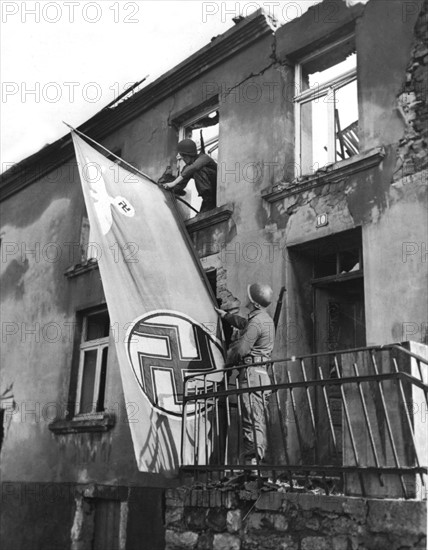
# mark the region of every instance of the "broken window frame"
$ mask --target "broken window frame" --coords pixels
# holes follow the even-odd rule
[[[102,379],[101,374],[104,350],[107,349],[105,361],[107,369],[109,341],[110,334],[105,337],[97,338],[90,340],[86,340],[89,318],[94,315],[98,315],[104,313],[108,316],[108,312],[107,308],[101,308],[85,313],[82,318],[81,333],[79,351],[79,362],[77,378],[75,409],[74,415],[80,417],[91,416],[99,412],[103,412],[105,408],[103,403],[101,408],[99,400],[102,389],[105,397],[106,381],[106,376]],[[82,389],[85,364],[85,354],[89,351],[97,350],[97,355],[95,367],[94,389],[91,410],[84,412],[80,411],[81,407]],[[100,385],[103,381],[103,387]]]
[[[305,65],[316,60],[341,47],[341,45],[355,39],[353,33],[325,47],[319,49],[301,58],[295,66],[295,72],[296,94],[293,99],[295,106],[295,154],[296,158],[295,167],[295,177],[312,174],[315,172],[314,167],[316,162],[312,156],[311,162],[311,166],[309,170],[302,170],[302,127],[301,118],[303,105],[312,101],[331,96],[332,100],[327,101],[327,118],[328,122],[327,129],[327,164],[332,164],[337,162],[337,136],[335,114],[336,102],[335,93],[345,86],[357,80],[357,67],[351,69],[319,85],[313,86],[303,90],[303,69]]]

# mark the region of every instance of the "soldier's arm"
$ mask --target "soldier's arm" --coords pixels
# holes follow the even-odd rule
[[[229,313],[224,310],[220,309],[221,308],[214,307],[215,311],[220,315],[222,319],[226,320],[230,325],[240,330],[246,329],[248,324],[248,319],[238,315]]]
[[[223,317],[230,325],[240,330],[243,330],[247,328],[248,324],[248,319],[238,315],[229,313],[226,313]]]
[[[237,341],[233,343],[228,352],[227,359],[227,364],[230,365],[238,363],[241,359],[248,355],[251,351],[260,334],[260,326],[256,319],[251,319],[248,323],[246,328],[244,332],[241,336]]]

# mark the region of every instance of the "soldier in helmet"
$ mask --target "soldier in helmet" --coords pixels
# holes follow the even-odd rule
[[[178,143],[177,149],[178,155],[182,158],[186,165],[179,176],[171,182],[164,183],[163,187],[167,189],[172,189],[176,192],[184,189],[188,183],[190,179],[194,179],[198,193],[202,198],[201,213],[215,208],[216,204],[217,164],[209,155],[203,153],[198,154],[196,143],[190,139],[184,139]]]
[[[217,308],[215,309],[223,319],[242,331],[240,336],[229,348],[226,362],[227,366],[258,363],[262,363],[269,360],[273,349],[275,333],[274,322],[266,310],[272,300],[273,292],[269,285],[256,283],[247,287],[248,300],[247,307],[250,311],[248,319],[227,312]],[[242,418],[244,449],[242,458],[246,464],[255,464],[264,458],[267,444],[266,437],[266,420],[267,392],[254,392],[250,394],[242,394]],[[265,365],[256,365],[240,370],[239,379],[240,387],[262,386],[271,384]]]

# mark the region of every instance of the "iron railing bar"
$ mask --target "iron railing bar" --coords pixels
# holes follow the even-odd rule
[[[331,432],[336,459],[339,460],[339,455],[337,447],[336,436],[334,429],[331,413],[330,407],[327,394],[325,385],[321,386],[328,418],[330,430]],[[323,380],[322,366],[318,366],[319,375],[321,380]]]
[[[183,420],[181,426],[181,464],[185,463],[184,462],[185,453],[187,446],[187,428],[188,424],[187,407],[187,402],[183,401],[183,413],[182,411]],[[184,381],[183,390],[185,395],[187,392],[187,383],[188,382]]]
[[[380,465],[377,452],[372,429],[368,413],[366,402],[362,388],[360,382],[357,382],[361,403],[368,432],[374,458],[377,468]],[[358,365],[354,361],[353,366],[356,376],[359,376]],[[382,487],[384,486],[384,482],[382,476],[379,476],[379,482]]]
[[[241,462],[242,446],[241,447],[242,441],[243,430],[242,419],[242,397],[239,393],[237,396],[238,416],[238,464],[242,463]],[[240,385],[239,380],[240,379],[236,378],[236,389],[238,390],[240,389]]]
[[[310,389],[305,385],[305,391],[307,398],[309,409],[312,426],[314,434],[315,448],[315,458],[318,462],[319,447],[318,449],[318,434],[317,434],[315,418],[314,411],[310,394]],[[303,359],[301,359],[300,362],[301,371],[302,373],[304,382],[307,382],[307,378],[306,371]]]
[[[398,344],[391,344],[390,346],[395,349],[396,349],[413,358],[423,363],[428,366],[428,359],[425,358],[409,350]],[[421,378],[422,380],[422,373],[420,370]],[[385,348],[380,347],[384,350]]]
[[[195,445],[194,462],[199,465],[199,439],[201,415],[200,412],[201,406],[201,402],[199,399],[195,404]],[[195,388],[195,391],[198,392],[199,388]],[[197,423],[196,420],[196,415],[197,417]]]
[[[383,411],[387,427],[387,430],[390,441],[394,459],[397,468],[399,468],[400,464],[391,425],[388,412],[386,406],[385,398],[381,381],[378,380],[377,383]],[[378,376],[379,372],[374,352],[372,352],[368,355],[371,357],[371,361],[376,374]],[[400,474],[400,480],[403,491],[405,498],[407,498],[407,490],[405,485],[403,476]]]
[[[266,451],[268,447],[268,441],[273,441],[273,429],[269,421],[268,409],[269,405],[269,396],[267,397],[266,398],[265,393],[263,390],[262,395],[263,413],[264,417],[265,427],[265,434],[264,438],[265,454],[266,456]],[[269,439],[268,434],[269,433],[271,437]]]
[[[278,392],[278,390],[271,393],[275,394],[276,408],[277,408],[280,427],[282,438],[284,449],[284,454],[286,462],[288,463],[289,459],[286,444],[286,431],[283,417],[280,406],[280,402]],[[275,364],[273,362],[272,367],[272,377],[275,384],[277,384],[277,380],[276,375],[274,368]]]
[[[416,463],[419,468],[420,465],[419,455],[418,453],[416,440],[412,423],[407,405],[403,387],[402,382],[399,378],[397,382],[398,384],[400,393],[407,420],[408,425],[413,445],[415,455]],[[398,373],[398,365],[395,357],[392,357],[392,360],[394,368]],[[420,475],[422,486],[425,486],[423,475]]]
[[[366,473],[399,474],[407,475],[412,474],[428,474],[428,467],[402,467],[398,468],[392,467],[358,466],[312,465],[284,465],[284,469],[277,465],[265,464],[260,464],[259,469],[263,471],[269,471],[273,469],[277,471],[281,470],[285,472],[290,471],[306,474],[307,473],[311,478],[321,472],[336,474],[343,473],[355,473],[362,472]],[[226,465],[199,465],[195,466],[191,465],[183,466],[181,470],[206,470],[210,469],[218,471],[236,469],[236,465],[224,464]],[[239,470],[255,470],[254,465],[240,465]]]
[[[227,424],[225,437],[224,439],[225,443],[224,454],[225,454],[224,458],[224,462],[226,462],[229,455],[229,435],[231,426],[230,407],[230,400],[229,396],[226,396],[226,422]],[[224,377],[225,385],[225,389],[228,390],[228,386],[229,382],[228,377],[226,372]]]
[[[311,380],[287,383],[285,384],[272,384],[264,386],[251,386],[251,392],[266,390],[286,389],[302,387],[313,387],[325,385],[330,386],[348,384],[362,382],[378,381],[401,379],[406,380],[425,391],[428,391],[428,385],[421,384],[419,380],[408,374],[401,371],[397,373],[393,372],[389,373],[374,375],[351,376],[349,377],[323,379],[323,381],[317,380]],[[217,396],[235,395],[248,392],[248,388],[243,387],[238,390],[223,390],[216,393],[210,391],[205,395],[201,393],[188,395],[183,397],[184,402],[189,401],[194,401],[201,398]]]
[[[205,462],[208,463],[208,455],[209,451],[208,446],[208,407],[210,398],[205,397],[203,411],[204,423],[203,430],[204,428],[205,450]],[[206,396],[207,390],[206,384],[207,382],[206,375],[204,375],[204,392]]]
[[[352,427],[349,415],[349,412],[345,395],[343,385],[340,385],[340,391],[342,399],[343,408],[345,413],[345,417],[348,428],[355,461],[357,466],[359,466],[359,459]],[[363,496],[366,494],[363,477],[360,472],[358,475]],[[336,370],[337,377],[341,380],[341,374],[337,359],[337,355],[334,358],[334,363]]]
[[[291,404],[292,406],[293,414],[295,421],[297,437],[299,445],[300,456],[302,456],[303,447],[303,443],[302,436],[300,430],[300,426],[297,413],[296,410],[296,405],[295,400],[291,386],[291,376],[289,372],[290,371],[286,371],[287,380],[289,381],[290,389]]]
[[[219,406],[218,397],[214,399],[213,409],[214,417],[214,425],[213,429],[214,433],[214,441],[215,449],[211,448],[211,455],[214,456],[215,451],[216,459],[219,463],[221,459],[220,450],[220,431],[219,410]],[[215,392],[219,385],[216,380],[213,385]]]
[[[293,356],[282,358],[276,358],[275,363],[290,362],[296,362],[302,359],[316,358],[330,356],[350,354],[354,354],[361,351],[383,351],[393,349],[398,349],[404,353],[420,361],[428,366],[428,360],[404,348],[398,344],[390,344],[386,345],[381,345],[355,348],[335,351],[301,355],[302,356]],[[272,362],[272,359],[263,362],[241,365],[237,365],[232,368],[237,369],[242,369],[252,365],[257,366],[268,364]],[[189,379],[196,378],[202,374],[200,372],[192,375],[187,375],[184,379]]]
[[[248,400],[250,411],[250,415],[252,427],[253,436],[254,450],[256,460],[257,468],[259,465],[259,461],[257,441],[257,435],[255,425],[254,415],[254,411],[251,400],[252,395],[253,391],[248,394]],[[248,375],[248,367],[246,373],[246,377],[248,388],[251,388],[250,381]],[[258,470],[258,477],[260,477],[260,470]],[[244,443],[244,453],[245,451],[245,441]]]

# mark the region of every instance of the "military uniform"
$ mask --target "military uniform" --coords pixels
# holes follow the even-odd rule
[[[194,179],[196,188],[203,201],[200,209],[200,213],[215,208],[216,204],[217,167],[217,163],[208,155],[204,153],[200,153],[192,164],[186,165],[182,170],[180,175],[184,180],[174,187],[175,191],[184,190],[190,179]]]
[[[273,320],[265,309],[257,309],[250,313],[248,319],[227,313],[224,317],[229,323],[242,331],[240,338],[233,343],[228,351],[227,366],[235,366],[241,364],[263,362],[270,359],[274,344],[275,330]],[[266,433],[266,425],[268,392],[254,392],[241,395],[241,404],[244,447],[242,458],[247,464],[256,457],[256,451],[260,460],[264,458],[267,446]],[[256,365],[240,370],[239,379],[239,387],[249,387],[270,385],[270,378],[264,365]]]

